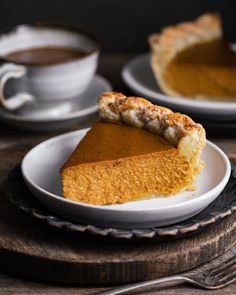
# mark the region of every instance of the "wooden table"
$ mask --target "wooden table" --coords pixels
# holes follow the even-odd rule
[[[81,287],[60,285],[62,286],[23,280],[0,274],[0,294],[90,294],[104,289],[106,288],[90,288],[89,286]],[[123,83],[120,76],[120,71],[123,65],[128,61],[131,56],[124,55],[118,54],[120,55],[105,55],[100,58],[99,72],[112,82],[114,90],[126,93],[130,93]],[[31,132],[22,132],[11,129],[5,126],[0,126],[0,148],[10,149],[14,154],[14,146],[29,144],[36,144],[46,139],[55,135],[57,133],[49,134],[35,134]],[[158,294],[168,295],[173,294],[177,295],[188,294],[193,294],[200,295],[208,293],[202,290],[183,285],[176,286],[172,285],[167,286],[147,289],[145,292],[144,290],[131,294],[147,294],[151,295]],[[233,134],[226,134],[228,133],[221,134],[220,129],[213,133],[208,135],[208,138],[222,148],[227,154],[236,155],[236,132]],[[14,157],[10,157],[7,159],[1,160],[0,169],[0,174],[3,179],[6,173],[6,167],[14,167],[15,164]],[[223,290],[209,292],[214,295],[227,294],[231,295],[236,294],[236,282]],[[88,126],[92,121],[88,122],[84,122],[83,126],[80,125],[80,127]],[[73,126],[71,130],[79,128],[77,126]]]

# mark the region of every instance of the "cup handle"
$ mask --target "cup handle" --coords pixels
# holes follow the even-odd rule
[[[6,109],[10,111],[12,111],[16,110],[20,108],[27,103],[31,102],[34,100],[33,96],[27,93],[18,93],[6,99],[4,95],[4,91],[5,85],[8,80],[12,78],[19,78],[26,74],[26,69],[25,67],[20,65],[16,65],[12,63],[7,63],[0,66],[0,104]]]

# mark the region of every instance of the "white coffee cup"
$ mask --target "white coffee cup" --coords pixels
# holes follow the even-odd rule
[[[78,95],[84,92],[89,85],[95,73],[97,67],[100,45],[97,38],[79,28],[61,25],[42,24],[38,25],[21,25],[0,34],[0,105],[10,111],[15,111],[23,108],[27,103],[36,104],[39,106],[47,104],[51,105],[65,102]],[[85,56],[59,63],[44,65],[32,65],[10,61],[7,57],[11,53],[23,50],[42,47],[58,47],[78,49],[87,52]],[[4,96],[6,83],[14,94],[7,98]]]

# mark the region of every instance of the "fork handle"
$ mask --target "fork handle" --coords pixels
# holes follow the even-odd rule
[[[189,281],[189,279],[185,277],[179,276],[167,276],[169,277],[165,277],[157,279],[141,282],[130,284],[120,287],[109,290],[104,292],[100,292],[93,295],[112,295],[121,294],[144,287],[155,285],[167,282],[178,281],[179,281],[179,283],[186,281]]]

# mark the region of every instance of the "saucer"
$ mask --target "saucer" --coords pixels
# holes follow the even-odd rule
[[[0,121],[6,124],[15,128],[24,130],[42,132],[47,131],[54,131],[64,129],[70,126],[86,119],[87,116],[94,114],[97,110],[97,101],[101,93],[105,91],[111,91],[112,87],[110,83],[103,77],[99,75],[95,75],[88,89],[82,94],[77,97],[72,101],[60,104],[59,108],[55,108],[55,114],[51,115],[51,109],[49,112],[50,116],[47,117],[45,113],[42,117],[40,111],[38,117],[36,112],[35,116],[25,115],[15,113],[11,113],[4,109],[0,107]]]
[[[208,141],[206,146],[202,154],[201,159],[205,162],[205,166],[198,177],[196,185],[197,189],[193,192],[181,192],[167,198],[153,198],[113,205],[99,206],[72,201],[62,197],[61,188],[60,169],[76,146],[89,129],[84,129],[58,136],[39,144],[26,154],[22,163],[22,174],[27,186],[34,196],[40,200],[47,208],[57,215],[70,221],[97,226],[118,228],[125,229],[149,228],[153,226],[164,226],[180,222],[194,216],[207,207],[210,203],[214,201],[224,188],[229,178],[231,169],[229,161],[225,154],[215,145]]]
[[[210,100],[197,100],[192,98],[180,97],[174,97],[166,95],[161,91],[155,79],[151,69],[150,62],[150,53],[145,53],[147,54],[140,55],[134,58],[125,65],[122,71],[122,77],[127,86],[137,95],[142,96],[149,99],[155,103],[166,106],[174,110],[189,114],[200,118],[212,120],[216,121],[231,121],[235,120],[236,112],[236,102],[222,102]]]
[[[15,112],[15,114],[25,118],[36,120],[35,119],[47,120],[49,118],[56,118],[59,116],[61,116],[72,112],[78,108],[78,103],[77,101],[78,97],[76,97],[66,102],[50,103],[42,103],[44,104],[36,103],[30,103],[24,106]]]

